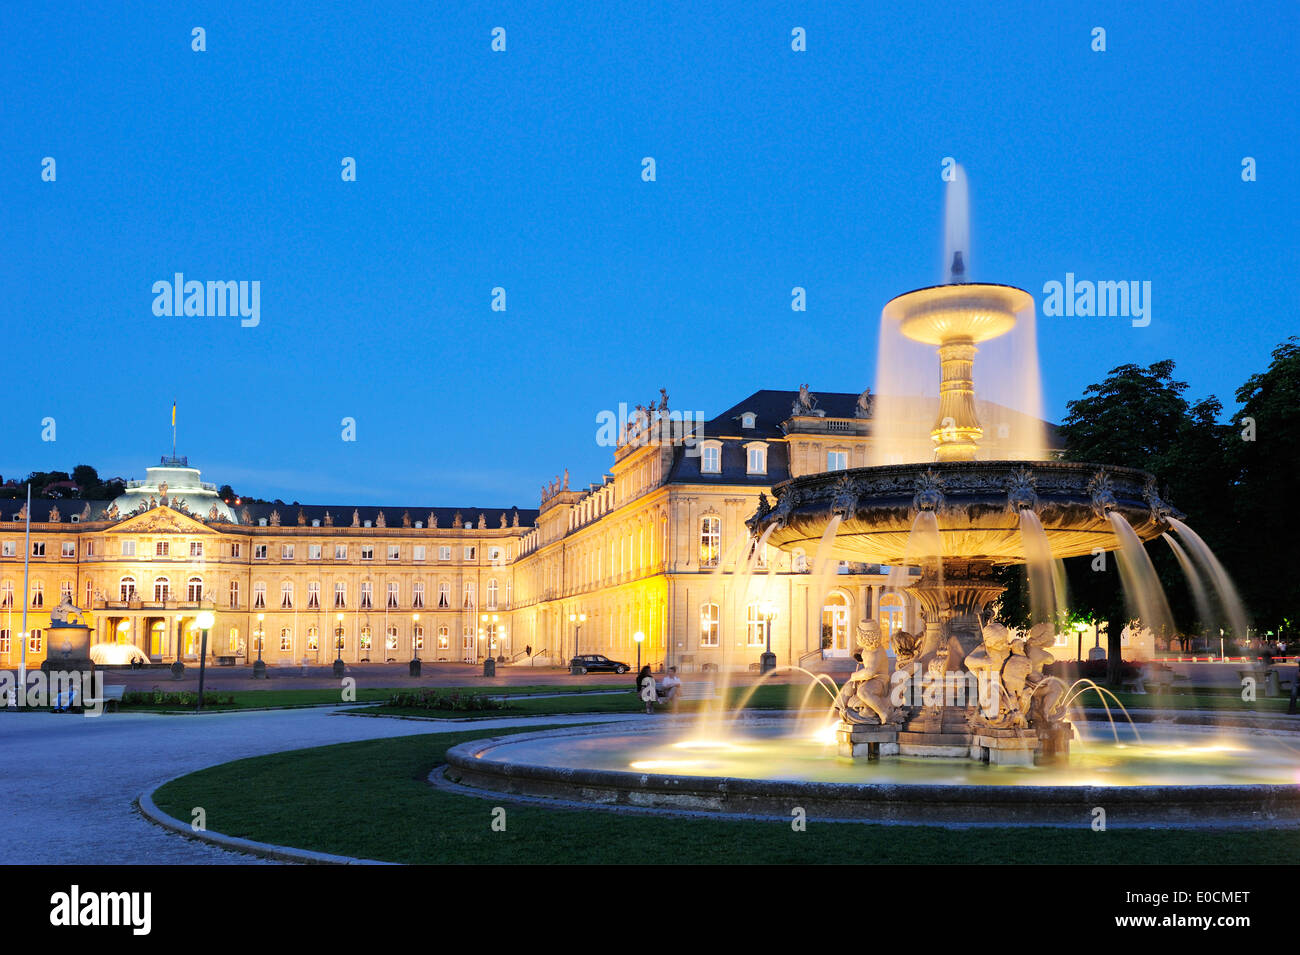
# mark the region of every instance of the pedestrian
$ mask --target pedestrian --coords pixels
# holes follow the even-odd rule
[[[638,674],[636,682],[639,697],[645,702],[647,714],[653,713],[653,708],[657,700],[656,686],[649,665],[644,665]]]

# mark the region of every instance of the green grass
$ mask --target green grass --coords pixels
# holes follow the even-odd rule
[[[451,745],[483,736],[482,730],[343,744],[241,760],[194,773],[164,785],[154,797],[160,808],[178,819],[189,820],[195,807],[204,807],[209,830],[265,842],[339,854],[405,863],[610,864],[681,863],[819,863],[1020,864],[1033,860],[1080,864],[1178,864],[1283,862],[1300,850],[1300,833],[1284,830],[1238,831],[1130,830],[1092,831],[1085,822],[1076,828],[1005,828],[966,830],[808,821],[806,832],[794,832],[788,823],[638,815],[550,809],[444,792],[430,787],[425,778]],[[493,806],[506,806],[506,832],[491,830]],[[502,735],[531,728],[495,731]]]
[[[223,710],[242,709],[280,708],[343,703],[341,688],[236,691],[230,694],[207,687],[204,694],[220,692],[234,697],[235,703],[217,706],[205,704],[205,709]],[[550,686],[538,684],[508,687],[492,686],[454,687],[438,688],[445,692],[457,691],[472,694],[523,696],[557,692],[581,694],[612,688],[596,685],[578,687]],[[354,701],[363,703],[382,702],[398,690],[409,690],[411,687],[356,688]],[[121,706],[122,711],[181,712],[174,704],[154,705],[140,705]],[[164,692],[176,692],[165,683],[160,683],[156,688]],[[133,689],[149,693],[154,687]]]

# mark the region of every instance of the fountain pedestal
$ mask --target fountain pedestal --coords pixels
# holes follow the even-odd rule
[[[922,707],[917,715],[905,723],[899,735],[899,755],[938,757],[968,757],[971,753],[973,737],[969,723],[969,708],[965,706],[938,705]]]
[[[1031,729],[997,729],[984,727],[977,730],[972,741],[970,753],[971,757],[991,764],[1032,766],[1035,762],[1035,756],[1039,749],[1040,743],[1037,732]]]
[[[836,727],[837,752],[841,757],[875,759],[883,756],[898,755],[900,750],[898,739],[900,735],[898,727],[873,724],[861,724],[841,722]]]

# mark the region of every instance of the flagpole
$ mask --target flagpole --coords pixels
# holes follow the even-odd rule
[[[24,567],[23,603],[20,667],[19,678],[20,705],[25,705],[26,693],[26,669],[29,585],[29,567],[31,550],[30,541],[31,506],[31,486],[30,481],[27,489],[25,550]]]
[[[173,462],[176,458],[176,403],[174,400],[172,415],[173,439]]]

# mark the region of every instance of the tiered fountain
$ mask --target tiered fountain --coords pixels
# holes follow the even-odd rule
[[[1110,825],[1300,824],[1294,735],[1242,715],[1231,732],[1193,715],[1151,731],[1113,722],[1071,749],[1077,729],[1065,718],[1076,692],[1045,672],[1060,604],[1052,574],[1060,559],[1118,549],[1127,596],[1146,626],[1168,611],[1143,544],[1163,533],[1186,570],[1198,568],[1215,588],[1235,630],[1244,632],[1244,615],[1221,566],[1201,541],[1157,495],[1153,476],[1136,469],[1057,461],[1031,433],[1042,417],[1024,405],[985,430],[1006,407],[975,399],[976,352],[1028,333],[1019,356],[982,368],[982,390],[1037,391],[1032,297],[1016,287],[968,283],[964,179],[950,195],[945,284],[903,294],[883,310],[879,405],[873,419],[877,466],[798,477],[776,486],[748,522],[753,538],[786,550],[816,547],[818,556],[892,566],[890,586],[910,592],[922,608],[924,632],[883,636],[874,620],[857,625],[863,665],[835,695],[829,738],[796,717],[694,721],[555,730],[463,744],[449,751],[446,779],[461,786],[610,805],[768,814],[788,818],[791,805],[823,817],[913,822],[1091,824],[1095,806],[1105,805]],[[994,568],[1027,563],[1034,624],[1022,638],[987,617],[1001,591]],[[937,348],[940,369],[938,397],[908,396],[925,361],[924,346]],[[900,359],[900,350],[913,349],[913,364]]]

